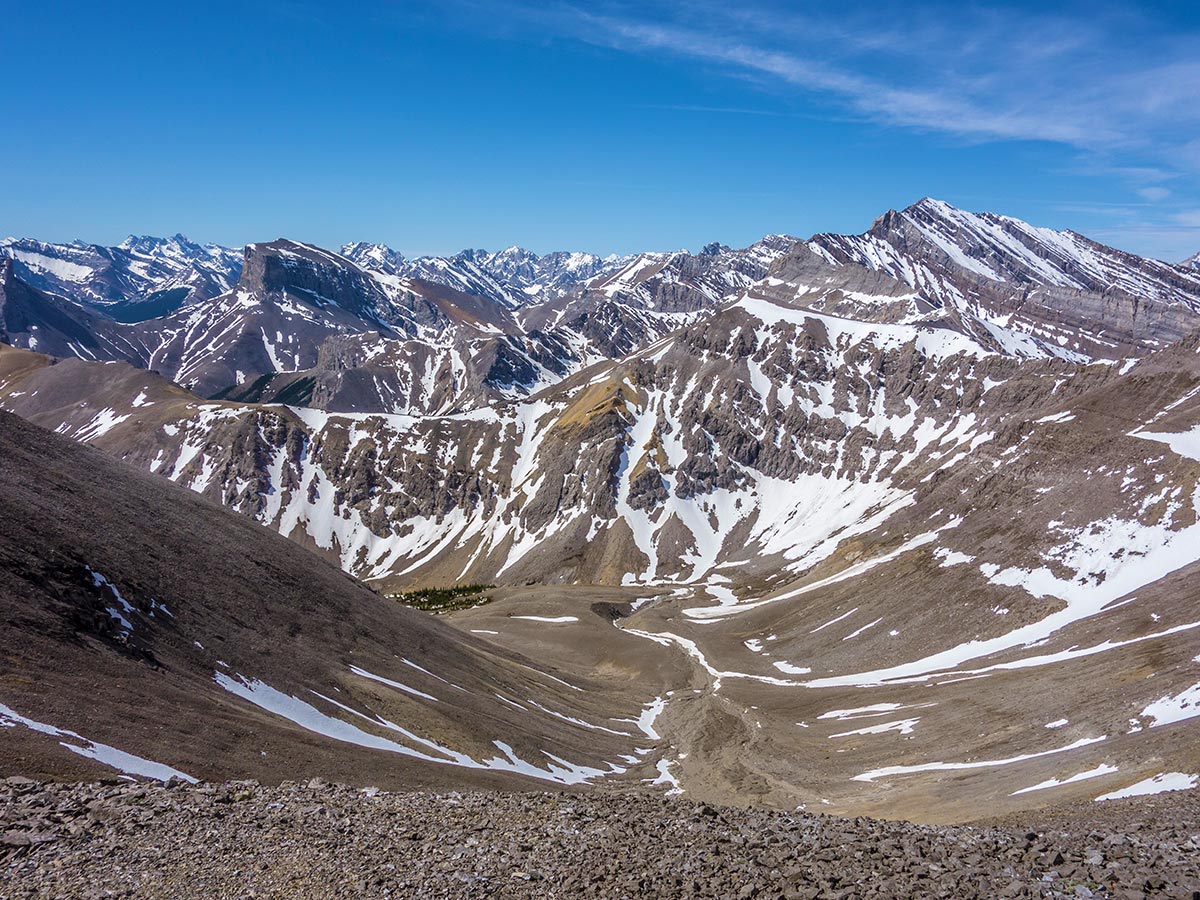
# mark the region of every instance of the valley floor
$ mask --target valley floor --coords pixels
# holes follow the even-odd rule
[[[540,794],[472,793],[391,793],[332,785],[322,781],[266,787],[248,781],[218,784],[46,784],[11,777],[0,783],[0,896],[16,898],[223,898],[712,897],[716,898],[1021,897],[1189,897],[1200,891],[1200,801],[1190,792],[1055,812],[1051,818],[982,826],[936,826],[756,809],[716,807],[643,791]]]

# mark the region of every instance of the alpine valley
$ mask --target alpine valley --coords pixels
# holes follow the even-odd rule
[[[748,247],[611,256],[507,250],[410,259],[386,246],[358,242],[334,251],[284,239],[232,248],[136,236],[115,247],[0,241],[0,653],[0,773],[75,780],[113,775],[274,783],[322,777],[363,787],[649,789],[700,801],[944,824],[1190,788],[1200,779],[1200,265],[1143,259],[1082,237],[925,198],[854,235],[768,236]],[[408,607],[449,587],[466,600],[435,616]]]

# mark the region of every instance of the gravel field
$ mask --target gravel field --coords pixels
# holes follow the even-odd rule
[[[473,897],[552,898],[699,897],[709,898],[1030,897],[1200,897],[1200,824],[1194,792],[1080,810],[1078,816],[1049,815],[1052,826],[939,827],[768,810],[715,807],[651,793],[390,793],[315,782],[267,787],[241,781],[222,784],[42,784],[18,777],[0,783],[0,896],[16,898],[464,898]]]

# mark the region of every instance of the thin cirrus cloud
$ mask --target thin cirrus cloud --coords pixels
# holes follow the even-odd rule
[[[1047,139],[1078,145],[1098,140],[1107,142],[1120,139],[1116,133],[1086,127],[1069,117],[982,105],[978,101],[948,93],[911,87],[895,87],[824,64],[817,64],[791,53],[771,50],[745,43],[733,44],[676,29],[598,20],[602,24],[608,24],[612,35],[641,49],[668,50],[773,76],[792,85],[841,97],[857,112],[899,124],[986,137]]]
[[[1137,189],[1138,195],[1149,202],[1157,202],[1165,199],[1170,196],[1170,190],[1160,186],[1152,186]]]
[[[1181,164],[1192,162],[1182,150],[1200,122],[1200,42],[1174,34],[1155,34],[1152,22],[1137,17],[1136,10],[1071,18],[1040,17],[1030,11],[962,10],[954,18],[955,26],[940,24],[941,15],[865,16],[839,12],[838,20],[753,4],[728,12],[717,6],[657,5],[649,9],[556,7],[535,13],[543,22],[583,41],[629,52],[673,54],[727,69],[730,74],[803,91],[839,103],[858,116],[889,124],[947,133],[969,139],[1051,141],[1094,152],[1135,152]]]
[[[523,14],[542,31],[613,50],[663,60],[677,59],[712,77],[745,81],[754,89],[751,103],[710,111],[747,113],[778,106],[786,115],[852,119],[968,142],[1040,142],[1074,150],[1071,165],[1053,170],[1059,177],[1092,179],[1116,200],[1111,209],[1093,208],[1090,228],[1098,236],[1173,260],[1192,254],[1200,240],[1200,196],[1195,187],[1200,164],[1200,36],[1193,20],[1172,23],[1143,4],[1057,5],[1051,14],[1036,6],[931,2],[904,5],[874,4],[868,12],[840,7],[831,11],[764,0],[729,6],[705,0],[684,4],[667,0],[645,0],[635,5],[618,0],[597,0],[586,7],[570,3],[525,7]]]
[[[1192,209],[1179,212],[1173,215],[1173,219],[1180,225],[1186,228],[1193,229],[1200,229],[1200,209]]]

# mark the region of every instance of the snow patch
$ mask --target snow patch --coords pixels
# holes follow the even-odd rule
[[[1105,736],[1080,739],[1069,745],[1049,750],[1020,755],[1004,759],[949,763],[943,762],[936,762],[914,765],[900,765],[880,768],[854,776],[853,781],[872,782],[879,778],[933,771],[949,771],[996,767],[1008,765],[1031,759],[1067,752],[1106,740]]]
[[[1096,797],[1095,801],[1105,801],[1130,797],[1151,795],[1165,792],[1185,790],[1196,787],[1200,779],[1200,775],[1177,772],[1169,772],[1155,775],[1121,789]]]
[[[165,781],[171,778],[178,778],[191,783],[196,783],[197,779],[172,767],[137,756],[108,745],[89,740],[74,732],[65,730],[21,716],[9,707],[0,702],[0,727],[13,727],[21,725],[34,731],[54,737],[65,738],[59,742],[64,748],[81,756],[87,757],[127,774]]]
[[[1032,786],[1015,791],[1010,796],[1015,796],[1078,782],[1117,772],[1119,767],[1101,763],[1097,768],[1074,774],[1064,779],[1051,778]]]
[[[1195,684],[1177,694],[1165,696],[1156,700],[1144,708],[1141,715],[1151,719],[1150,727],[1157,727],[1175,723],[1200,716],[1200,684]]]

